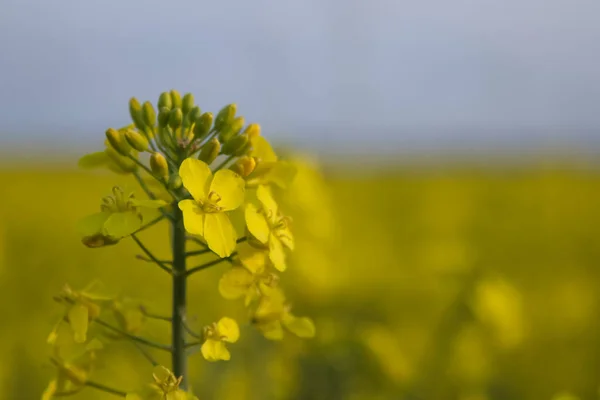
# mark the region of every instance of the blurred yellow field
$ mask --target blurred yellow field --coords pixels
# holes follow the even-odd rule
[[[290,336],[281,342],[267,342],[249,326],[242,326],[241,341],[231,346],[232,362],[212,365],[196,355],[190,361],[192,387],[200,399],[550,399],[562,392],[570,392],[582,399],[598,398],[600,383],[599,299],[600,275],[600,174],[594,170],[561,165],[479,169],[455,166],[423,168],[403,167],[370,174],[330,173],[323,178],[306,166],[289,196],[296,200],[293,211],[298,247],[284,282],[299,314],[314,317],[318,337],[304,342]],[[79,289],[97,277],[109,290],[143,301],[150,309],[167,314],[170,306],[170,282],[157,267],[133,257],[140,252],[129,239],[109,248],[89,249],[83,246],[75,229],[77,220],[96,211],[99,201],[116,182],[135,188],[133,180],[113,175],[41,166],[28,169],[6,168],[0,172],[0,286],[2,293],[0,399],[38,399],[51,375],[46,338],[62,309],[51,298],[66,282]],[[244,307],[220,297],[216,285],[225,267],[217,266],[192,277],[189,309],[200,325],[226,314],[244,322]],[[117,343],[97,371],[97,379],[128,390],[146,380],[151,368],[131,343]],[[143,235],[161,257],[168,257],[166,225]],[[168,337],[167,326],[149,320],[145,335],[159,339]],[[110,396],[87,389],[73,399],[104,399]]]

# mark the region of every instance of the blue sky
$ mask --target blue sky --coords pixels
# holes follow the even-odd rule
[[[77,1],[55,0],[2,0],[0,10],[0,146],[29,144],[92,147],[101,141],[105,128],[126,123],[128,97],[155,101],[161,91],[173,88],[194,93],[201,109],[216,111],[224,104],[235,101],[246,120],[260,122],[266,135],[304,147],[323,149],[388,149],[422,143],[440,147],[479,141],[511,143],[596,140],[600,133],[600,0],[293,0],[170,1],[134,0]]]

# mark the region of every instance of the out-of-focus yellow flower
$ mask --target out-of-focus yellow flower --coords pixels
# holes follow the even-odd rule
[[[193,200],[187,199],[179,202],[179,208],[183,211],[185,228],[189,233],[202,236],[206,241],[209,248],[221,257],[229,257],[235,248],[237,236],[234,228],[226,212],[236,209],[243,203],[245,191],[243,179],[237,174],[230,170],[219,170],[213,175],[208,165],[202,161],[191,158],[187,158],[182,164],[179,171],[184,187],[192,194]]]
[[[266,252],[260,250],[256,251],[249,243],[245,242],[238,245],[238,255],[241,261],[235,263],[229,270],[224,273],[219,282],[219,291],[224,298],[233,300],[243,297],[245,298],[245,305],[247,306],[278,283],[278,276],[266,270]]]
[[[315,327],[313,321],[306,317],[296,317],[291,312],[291,307],[286,303],[284,293],[279,289],[274,289],[267,295],[261,297],[257,306],[252,315],[251,321],[263,334],[267,339],[274,340],[279,340],[283,339],[284,334],[283,327],[293,334],[301,338],[312,338],[315,334]]]
[[[93,367],[94,362],[96,358],[96,351],[102,348],[102,344],[97,340],[94,339],[87,344],[82,352],[66,359],[61,355],[58,347],[54,346],[54,353],[51,359],[52,364],[57,368],[57,376],[48,385],[42,395],[41,400],[48,400],[60,396],[60,397],[75,394],[84,388]]]
[[[69,285],[65,285],[61,293],[55,297],[56,301],[65,304],[66,309],[64,315],[55,326],[47,339],[48,344],[55,344],[58,336],[58,332],[63,322],[67,322],[71,328],[75,343],[83,343],[86,341],[89,322],[100,315],[102,306],[112,301],[112,298],[96,293],[92,291],[96,283],[95,282],[80,291],[74,291]]]
[[[205,359],[209,361],[230,360],[230,354],[225,345],[226,342],[235,343],[239,338],[240,334],[238,325],[236,321],[227,317],[223,317],[217,322],[205,327],[204,332],[205,340],[201,347],[201,352]]]
[[[257,201],[252,201],[248,202],[245,208],[245,218],[248,229],[255,238],[262,243],[268,245],[269,251],[269,258],[276,269],[283,272],[286,268],[286,255],[284,250],[284,246],[291,250],[294,250],[294,239],[290,229],[290,219],[281,214],[268,186],[260,185],[257,190],[256,195]]]
[[[257,161],[256,166],[251,174],[247,178],[246,183],[248,187],[255,187],[259,185],[264,185],[273,184],[282,188],[286,188],[291,183],[294,178],[296,171],[295,167],[287,161],[279,160],[268,141],[263,137],[259,135],[250,137],[250,141],[252,148],[250,155]]]
[[[139,229],[153,216],[152,212],[160,207],[164,207],[167,203],[162,200],[139,200],[135,198],[133,193],[126,194],[120,187],[114,187],[112,196],[105,197],[101,206],[101,211],[86,217],[79,222],[78,229],[83,237],[82,241],[86,246],[94,248],[118,243],[121,239],[134,233]]]
[[[182,379],[181,377],[177,378],[170,370],[162,366],[156,366],[153,371],[153,376],[154,382],[146,386],[145,388],[138,392],[126,394],[125,400],[198,400],[198,398],[191,393],[178,389]]]

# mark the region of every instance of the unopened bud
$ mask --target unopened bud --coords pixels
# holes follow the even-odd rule
[[[224,107],[219,111],[215,120],[215,129],[219,131],[232,122],[235,116],[237,110],[237,106],[234,102]]]
[[[156,113],[154,108],[152,104],[148,101],[147,101],[143,104],[142,109],[142,111],[143,121],[147,127],[154,127],[154,126],[156,122]]]
[[[181,125],[183,120],[183,114],[181,108],[176,107],[178,108],[174,108],[170,111],[169,122],[168,120],[169,125],[173,130],[177,130]]]
[[[143,152],[148,150],[149,143],[145,136],[136,131],[132,130],[127,130],[124,134],[126,140],[129,145],[139,152]]]
[[[260,136],[261,130],[260,125],[256,123],[252,123],[248,125],[244,131],[244,133],[248,135],[249,139],[251,140],[255,137]]]
[[[172,108],[176,108],[177,107],[181,108],[182,106],[182,99],[180,94],[176,89],[175,91],[174,89],[170,91],[170,95],[172,103]]]
[[[210,112],[206,112],[199,117],[195,121],[194,131],[194,135],[196,139],[201,139],[205,137],[210,131],[212,125],[213,119],[213,114]]]
[[[159,97],[157,105],[158,109],[166,108],[170,110],[172,107],[172,103],[171,94],[168,92],[162,92]]]
[[[168,124],[170,116],[170,109],[166,107],[161,107],[158,116],[158,124],[160,128],[164,128]]]
[[[182,180],[178,173],[173,173],[169,178],[168,184],[168,188],[171,190],[176,190],[182,187]]]
[[[127,173],[134,172],[137,168],[136,162],[129,158],[124,156],[119,153],[112,147],[106,147],[105,152],[110,159],[114,162],[116,169],[111,168],[109,163],[109,168],[115,172],[122,173]]]
[[[156,152],[151,155],[150,160],[150,166],[152,171],[157,177],[164,178],[168,176],[168,164],[165,158],[161,153]]]
[[[131,148],[125,139],[123,133],[112,128],[109,128],[106,132],[106,137],[111,147],[119,153],[126,156],[130,153]]]
[[[205,163],[210,164],[216,159],[219,154],[221,149],[221,145],[218,139],[214,138],[208,142],[203,146],[201,151],[198,157],[198,159],[205,162]]]
[[[202,115],[201,110],[198,106],[194,106],[196,107],[191,108],[186,118],[189,120],[190,124],[190,125],[196,121]]]
[[[181,107],[184,114],[184,115],[189,113],[192,109],[194,106],[194,98],[192,94],[190,93],[186,93],[183,98],[182,101],[182,105]]]
[[[144,119],[142,113],[142,107],[138,100],[134,97],[132,97],[129,102],[129,110],[131,118],[137,128],[141,131],[145,131],[145,126]]]
[[[245,147],[249,139],[247,134],[242,134],[232,138],[232,139],[228,141],[223,144],[222,153],[228,155],[233,155],[237,153]]]
[[[256,160],[252,157],[247,156],[243,156],[237,160],[234,164],[230,166],[229,170],[230,169],[238,174],[243,177],[246,177],[251,174],[254,170],[256,166]]]
[[[234,118],[232,122],[224,127],[222,129],[219,134],[219,139],[224,143],[231,139],[241,130],[245,123],[244,117],[241,116]]]

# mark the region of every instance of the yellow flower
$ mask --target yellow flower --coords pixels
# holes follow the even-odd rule
[[[273,198],[271,190],[268,186],[260,185],[256,192],[257,202],[248,202],[245,209],[245,218],[248,229],[255,238],[262,243],[268,245],[269,253],[269,258],[276,269],[283,272],[286,268],[286,255],[284,250],[284,246],[291,250],[294,250],[294,240],[289,225],[289,219],[281,214],[278,209],[278,205]]]
[[[61,293],[54,298],[57,302],[64,303],[66,308],[65,314],[54,327],[47,340],[48,344],[54,344],[58,336],[58,332],[63,322],[67,322],[72,330],[75,343],[83,343],[86,341],[89,322],[100,315],[102,305],[111,301],[110,297],[105,296],[92,292],[92,289],[95,284],[95,282],[79,292],[73,290],[66,284]]]
[[[253,314],[251,321],[263,334],[265,338],[272,340],[280,340],[284,337],[284,332],[283,328],[285,328],[291,333],[301,338],[312,338],[315,334],[315,326],[311,319],[304,317],[296,317],[291,312],[291,307],[287,305],[282,291],[277,288],[261,298],[257,307]]]
[[[282,188],[286,188],[295,177],[296,171],[295,167],[290,162],[279,160],[268,141],[263,136],[255,136],[251,138],[252,151],[249,155],[257,161],[257,164],[253,171],[247,178],[247,187],[254,187],[260,185],[274,184]]]
[[[236,262],[229,270],[224,273],[219,282],[219,291],[224,298],[233,300],[243,297],[245,298],[245,305],[247,306],[278,283],[278,277],[274,274],[266,270],[265,265],[266,252],[256,251],[246,241],[238,246],[238,255],[240,259],[240,263]]]
[[[96,350],[102,349],[102,344],[98,341],[94,339],[87,344],[82,352],[66,359],[61,355],[58,347],[54,346],[54,354],[51,358],[51,362],[57,368],[57,375],[55,379],[51,380],[42,395],[41,400],[49,400],[55,397],[60,396],[60,397],[75,394],[83,389],[91,372],[96,356]]]
[[[156,366],[153,371],[153,376],[154,382],[146,386],[142,391],[135,393],[130,393],[124,398],[127,400],[198,400],[198,398],[192,394],[179,389],[180,384],[182,379],[175,377],[173,373],[168,369],[162,366]]]
[[[179,207],[183,212],[185,229],[191,234],[203,236],[209,248],[221,257],[228,257],[235,249],[237,236],[236,232],[226,212],[237,208],[244,202],[245,186],[243,179],[237,174],[230,170],[219,170],[213,175],[208,165],[202,161],[188,157],[181,165],[179,173],[184,186],[192,195],[193,200],[187,199],[179,202]]]
[[[89,247],[98,247],[115,244],[123,238],[128,236],[135,232],[142,227],[144,223],[151,219],[154,216],[153,211],[168,204],[162,200],[136,200],[132,192],[126,195],[122,189],[118,187],[114,187],[112,196],[105,197],[101,206],[101,211],[85,218],[79,222],[79,230],[83,237],[82,242]]]
[[[223,317],[218,322],[204,328],[204,334],[205,340],[201,347],[201,351],[205,359],[209,361],[228,360],[230,359],[230,354],[225,345],[225,342],[234,343],[238,340],[240,335],[239,328],[235,320],[227,317]]]

